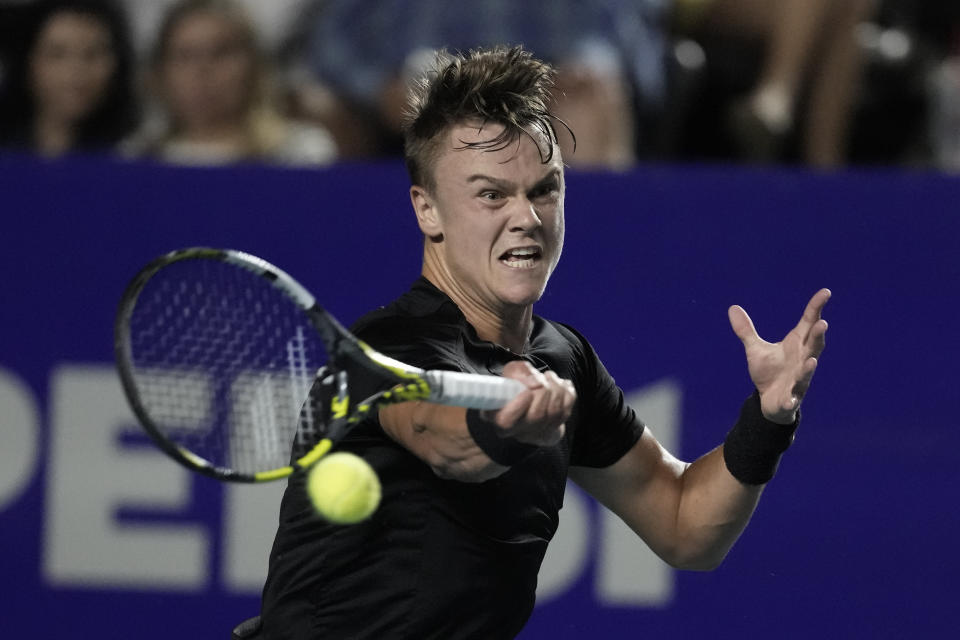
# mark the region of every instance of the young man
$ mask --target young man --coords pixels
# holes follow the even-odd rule
[[[720,562],[744,528],[782,453],[792,440],[799,406],[824,345],[825,322],[819,315],[830,294],[825,289],[814,295],[797,327],[779,344],[762,342],[742,308],[730,308],[730,323],[745,345],[750,374],[757,389],[724,444],[691,464],[680,462],[663,449],[632,411],[586,339],[571,328],[533,315],[533,308],[559,259],[564,239],[564,173],[553,119],[546,107],[553,70],[519,49],[496,49],[441,59],[437,68],[414,92],[405,138],[412,204],[425,239],[422,277],[398,301],[361,319],[354,328],[358,335],[383,352],[418,366],[500,374],[522,381],[528,390],[494,413],[417,403],[391,406],[353,432],[343,447],[364,456],[379,473],[385,490],[381,507],[369,521],[349,528],[326,525],[312,513],[300,483],[292,481],[286,493],[262,605],[265,638],[512,638],[522,627],[533,609],[537,572],[556,525],[568,475],[622,518],[666,561],[681,568],[711,569]]]

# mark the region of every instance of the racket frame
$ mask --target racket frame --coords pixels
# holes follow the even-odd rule
[[[114,352],[122,388],[133,412],[147,433],[164,452],[191,470],[223,481],[238,482],[265,482],[285,478],[296,472],[308,469],[327,453],[338,439],[352,426],[381,406],[400,402],[420,400],[447,402],[442,391],[445,372],[428,372],[386,356],[355,337],[318,303],[310,292],[287,273],[257,256],[237,250],[202,247],[193,247],[173,251],[156,258],[141,269],[130,282],[121,299],[114,327]],[[213,463],[169,439],[156,424],[141,400],[134,374],[130,330],[130,319],[140,293],[154,274],[170,264],[191,259],[219,260],[247,270],[265,279],[280,290],[303,311],[322,340],[329,356],[328,367],[335,373],[347,370],[341,363],[349,362],[352,369],[359,367],[381,379],[392,378],[395,385],[354,404],[349,396],[347,384],[341,379],[336,393],[331,402],[327,436],[321,439],[305,454],[288,465],[252,473],[245,473]],[[521,390],[519,386],[513,390],[513,395]],[[304,402],[310,402],[309,393]]]

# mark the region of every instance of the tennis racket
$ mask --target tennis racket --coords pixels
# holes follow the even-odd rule
[[[499,377],[446,371],[428,371],[386,357],[352,335],[288,274],[258,257],[235,250],[190,248],[167,253],[148,264],[135,276],[123,294],[115,322],[115,358],[124,391],[135,416],[162,451],[190,469],[224,481],[257,482],[276,480],[307,469],[327,453],[353,426],[383,405],[416,400],[483,409],[499,408],[525,389],[520,382]]]

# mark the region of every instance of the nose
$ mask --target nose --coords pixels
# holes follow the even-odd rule
[[[525,199],[520,199],[511,220],[510,230],[524,233],[528,233],[534,229],[542,226],[542,220],[533,203]]]

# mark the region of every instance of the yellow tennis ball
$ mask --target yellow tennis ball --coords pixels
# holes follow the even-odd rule
[[[330,522],[337,524],[353,524],[368,518],[378,507],[381,496],[381,486],[377,474],[365,460],[355,454],[347,452],[337,452],[326,456],[313,466],[308,473],[306,484],[307,493],[318,513]]]

